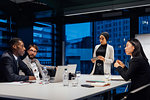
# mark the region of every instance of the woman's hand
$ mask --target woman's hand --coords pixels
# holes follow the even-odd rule
[[[120,65],[117,61],[114,63],[114,67],[116,67],[116,68],[120,66]]]
[[[116,68],[120,66],[123,68],[126,66],[123,64],[124,63],[119,60],[116,60],[115,64],[114,62],[114,67],[116,67]]]
[[[101,56],[96,57],[100,60],[102,60],[104,63],[105,59],[103,56]]]
[[[123,62],[119,60],[115,61],[119,63],[117,64],[121,64],[120,65],[123,69],[125,66]]]
[[[95,63],[96,61],[97,60],[91,59],[92,63]]]

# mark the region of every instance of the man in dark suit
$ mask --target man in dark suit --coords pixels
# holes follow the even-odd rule
[[[3,82],[21,81],[34,80],[35,80],[35,78],[33,74],[28,68],[26,64],[19,58],[19,56],[23,56],[25,52],[25,49],[24,44],[22,40],[18,38],[14,38],[10,40],[9,43],[10,49],[2,54],[0,61],[0,81]],[[27,76],[19,75],[19,70],[22,70],[25,74]]]

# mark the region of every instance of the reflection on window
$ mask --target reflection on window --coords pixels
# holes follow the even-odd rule
[[[110,41],[106,42],[114,47],[115,56],[115,60],[119,59],[120,60],[124,62],[124,63],[129,60],[129,56],[126,55],[124,51],[124,46],[126,43],[130,38],[130,19],[128,18],[124,19],[110,20],[99,21],[97,21],[93,24],[95,25],[94,28],[95,28],[94,31],[95,31],[94,34],[95,32],[94,36],[95,40],[94,38],[95,42],[94,40],[95,45],[100,43],[99,39],[99,35],[103,32],[108,32],[110,36],[109,39],[109,40]],[[114,67],[112,67],[112,74],[118,74],[118,73],[114,71]],[[100,28],[96,28],[100,26],[101,26]]]
[[[15,27],[16,24],[13,22],[12,21],[11,17],[7,17],[3,15],[4,16],[0,16],[0,54],[1,56],[3,52],[8,49],[8,42],[12,37],[16,37],[16,27],[15,29],[16,25]]]
[[[92,24],[89,22],[86,23],[69,24],[67,24],[65,28],[66,32],[66,49],[65,64],[77,64],[77,70],[80,70],[82,74],[83,73],[86,74],[86,73],[90,73],[92,68],[93,67],[91,62],[92,54],[92,35],[93,37],[91,27]]]
[[[48,65],[52,65],[52,25],[42,22],[36,22],[34,23],[35,25],[33,27],[33,43],[34,43],[38,46],[39,50],[36,56],[39,60],[41,63],[41,64]]]
[[[141,16],[143,17],[139,17],[139,34],[146,34],[150,33],[150,16]]]

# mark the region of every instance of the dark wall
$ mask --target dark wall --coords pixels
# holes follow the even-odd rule
[[[17,31],[18,37],[22,39],[24,43],[26,48],[28,47],[28,45],[33,43],[33,20],[31,15],[28,15],[24,16],[20,16],[20,18],[17,17],[16,22],[17,27]]]

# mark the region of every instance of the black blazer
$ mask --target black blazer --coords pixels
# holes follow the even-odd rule
[[[125,68],[120,67],[120,66],[116,69],[124,79],[124,80],[129,81],[127,80],[131,79],[131,88],[130,86],[129,91],[133,90],[142,86],[146,84],[150,83],[150,67],[148,61],[146,61],[143,57],[139,56],[141,57],[135,57],[130,60],[129,64],[129,68],[125,67]]]
[[[33,74],[28,68],[26,64],[18,57],[18,65],[17,67],[17,63],[12,53],[13,52],[7,51],[3,53],[0,60],[0,82],[4,82],[19,81],[24,81],[29,80],[29,76],[33,76]],[[19,70],[21,70],[28,76],[19,75]]]

